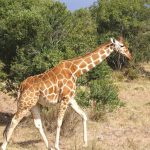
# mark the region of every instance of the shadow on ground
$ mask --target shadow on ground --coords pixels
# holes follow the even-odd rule
[[[28,146],[31,145],[41,142],[41,140],[39,139],[37,140],[31,140],[19,142],[15,143],[16,144],[20,146],[21,147],[26,148],[27,146],[28,144]]]
[[[5,125],[9,123],[13,115],[12,113],[8,113],[0,112],[0,125]]]
[[[40,138],[39,140],[31,140],[19,142],[15,142],[14,144],[16,144],[23,148],[27,148],[27,146],[32,146],[34,144],[41,142]],[[2,144],[2,142],[0,142],[0,147]]]

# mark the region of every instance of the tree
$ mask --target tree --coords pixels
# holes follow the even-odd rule
[[[140,0],[121,0],[123,1],[117,0],[99,0],[97,4],[90,8],[93,15],[97,22],[97,28],[99,36],[99,42],[101,43],[105,40],[111,37],[117,37],[118,35],[122,35],[126,38],[126,42],[131,49],[135,52],[136,47],[130,45],[137,45],[131,41],[133,41],[137,43],[140,42],[134,40],[137,35],[138,35],[140,30],[144,29],[143,22],[144,22],[150,18],[149,15],[149,7],[145,7],[145,2]],[[120,65],[125,65],[127,64],[127,60],[123,57],[115,54],[115,55],[110,56],[108,60],[110,66],[114,68],[120,68]]]
[[[65,5],[57,1],[50,0],[21,0],[23,1],[15,0],[7,0],[9,1],[0,0],[1,5],[0,12],[1,16],[0,25],[1,38],[0,45],[2,49],[0,52],[0,60],[2,60],[2,68],[0,65],[0,71],[9,74],[8,79],[16,83],[18,83],[23,80],[29,76],[33,75],[38,74],[55,66],[59,62],[63,59],[68,59],[79,56],[91,51],[97,47],[98,41],[97,27],[96,20],[92,16],[90,9],[81,9],[74,12],[70,12]],[[95,83],[100,80],[100,76],[104,77],[102,84],[107,84],[106,80],[111,79],[110,74],[109,68],[106,64],[102,64],[102,67],[99,67],[87,74],[83,76],[78,80],[78,84],[85,86],[90,86],[90,90],[94,89],[96,85]],[[78,98],[79,99],[85,98],[84,105],[90,104],[85,97],[93,97],[92,94],[86,94],[82,91],[79,90],[80,92]],[[112,82],[109,83],[106,87],[108,92],[109,90],[108,86],[110,86],[110,90],[115,92],[111,86]],[[97,96],[97,100],[101,96],[96,92]],[[106,94],[102,97],[107,97],[107,94]],[[110,101],[106,98],[105,101]],[[94,76],[94,81],[92,82],[93,78]],[[103,94],[103,89],[101,89]]]
[[[6,65],[5,72],[9,73],[11,69],[12,63],[14,64],[19,58],[18,54],[19,55],[21,53],[18,53],[19,49],[25,49],[29,52],[29,56],[31,53],[32,59],[35,53],[40,53],[44,49],[48,49],[55,50],[59,49],[61,41],[66,37],[66,31],[67,25],[66,25],[69,20],[69,17],[70,13],[66,8],[66,6],[65,6],[59,2],[55,2],[46,0],[45,1],[37,0],[39,1],[31,0],[25,0],[21,1],[15,0],[16,1],[10,0],[6,1],[0,0],[1,6],[0,12],[1,16],[1,23],[0,21],[1,26],[0,31],[2,36],[1,37],[0,44],[1,48],[2,48],[0,53],[1,58],[0,58]],[[33,48],[34,49],[34,53],[33,55],[32,52]],[[27,64],[30,65],[32,64]]]

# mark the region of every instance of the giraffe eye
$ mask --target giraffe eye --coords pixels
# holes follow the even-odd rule
[[[121,47],[124,47],[124,45],[121,45]]]

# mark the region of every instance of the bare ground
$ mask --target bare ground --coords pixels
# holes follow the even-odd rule
[[[107,113],[104,120],[99,122],[95,122],[91,121],[88,122],[88,130],[89,146],[84,150],[150,150],[150,81],[145,79],[140,80],[135,80],[131,82],[120,82],[116,83],[119,88],[119,96],[121,100],[125,103],[125,106],[117,109],[113,112]],[[46,149],[44,144],[38,132],[34,126],[32,120],[27,119],[19,124],[13,135],[11,140],[8,146],[8,150],[42,150]],[[16,102],[11,98],[7,95],[1,92],[0,93],[0,144],[2,141],[2,133],[6,124],[10,118],[12,114],[16,111]],[[76,133],[72,136],[67,138],[68,137],[61,137],[60,148],[64,150],[80,150],[84,149],[82,146],[83,142],[82,141],[82,125],[83,124],[79,123],[76,129]],[[55,137],[55,133],[47,133],[48,138],[51,145],[54,146]]]

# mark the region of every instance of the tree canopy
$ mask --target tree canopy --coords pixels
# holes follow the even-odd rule
[[[18,83],[30,75],[34,75],[42,72],[55,66],[59,61],[79,56],[91,51],[100,44],[110,39],[110,37],[116,37],[120,35],[124,36],[130,50],[134,54],[134,59],[133,61],[137,63],[143,61],[150,61],[150,47],[149,43],[150,39],[150,8],[147,1],[139,0],[99,0],[89,8],[77,10],[73,12],[69,11],[65,5],[58,1],[50,0],[0,0],[0,78],[5,80],[8,79]],[[109,66],[113,68],[120,68],[120,62],[125,65],[129,62],[123,57],[115,54],[108,58],[109,67],[105,62],[89,73],[83,76],[79,81],[79,83],[85,85],[89,82],[90,91],[94,91],[89,95],[82,94],[93,99],[99,99],[100,95],[94,90],[97,83],[106,84],[105,89],[113,91],[114,87],[111,87],[112,82],[103,82],[111,78],[111,70]],[[116,95],[110,92],[113,98],[116,99]],[[105,103],[106,101],[111,98],[106,98]],[[103,90],[99,86],[99,90]]]

